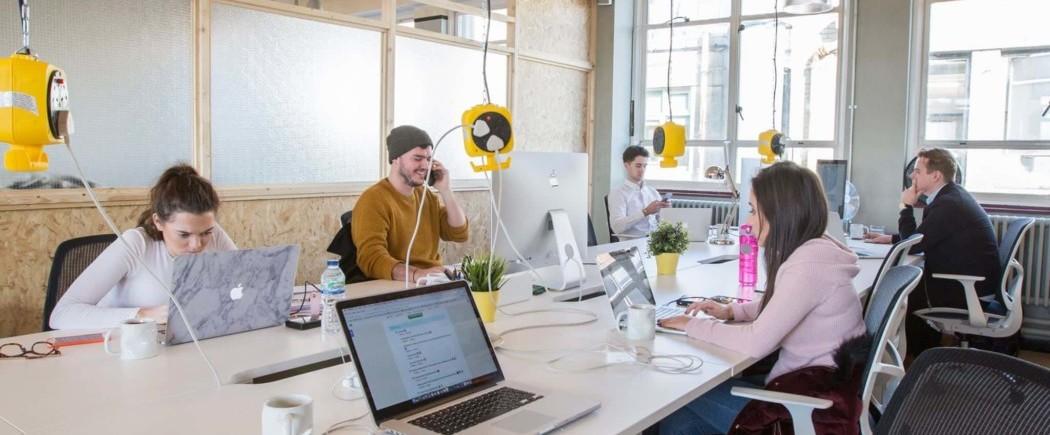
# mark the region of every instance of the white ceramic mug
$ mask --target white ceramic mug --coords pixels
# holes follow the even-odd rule
[[[114,330],[109,330],[104,333],[104,350],[110,354],[119,354],[122,360],[130,360],[152,358],[160,353],[160,344],[158,338],[158,324],[152,319],[130,319],[124,321],[120,326],[120,350],[111,349],[111,335]]]
[[[633,341],[652,341],[655,337],[655,329],[656,325],[655,314],[655,306],[650,304],[633,304],[625,311],[618,314],[617,319],[618,326],[626,316],[626,324],[625,339]]]
[[[264,402],[261,416],[262,430],[262,435],[307,435],[311,433],[313,421],[312,408],[313,401],[309,395],[301,394],[287,394],[273,397]]]
[[[866,232],[868,232],[868,227],[862,224],[849,224],[849,235],[851,239],[863,239]]]

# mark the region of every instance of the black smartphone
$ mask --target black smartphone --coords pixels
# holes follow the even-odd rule
[[[437,169],[432,169],[430,173],[427,181],[427,185],[433,187],[436,183],[436,182],[440,180],[442,175],[442,171]]]

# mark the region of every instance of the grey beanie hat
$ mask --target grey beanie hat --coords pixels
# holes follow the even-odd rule
[[[393,128],[386,139],[388,151],[388,158],[390,163],[399,157],[415,148],[425,148],[433,146],[432,140],[428,134],[420,128],[409,125],[403,125]]]

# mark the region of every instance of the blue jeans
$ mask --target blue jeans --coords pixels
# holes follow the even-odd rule
[[[764,388],[763,376],[752,377],[732,378],[724,382],[660,421],[659,426],[660,435],[696,435],[723,434],[727,433],[734,420],[750,399],[731,395],[730,391],[735,386],[755,388]]]

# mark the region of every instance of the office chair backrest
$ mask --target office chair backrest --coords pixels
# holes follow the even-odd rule
[[[356,260],[357,249],[352,239],[351,223],[352,217],[352,210],[344,213],[340,216],[341,227],[334,237],[326,251],[340,256],[339,264],[348,284],[366,281],[370,280],[357,265]]]
[[[603,197],[605,208],[607,221],[607,225],[610,239],[610,243],[614,243],[619,241],[618,237],[613,234],[615,234],[611,225],[610,210],[609,211],[608,194]]]
[[[590,214],[588,213],[587,246],[596,246],[598,243],[596,236],[596,233],[594,228],[593,221]]]
[[[893,267],[901,265],[905,259],[911,247],[921,242],[924,236],[918,232],[905,239],[901,240],[893,245],[882,262],[871,287],[871,293],[874,293],[889,270]],[[869,302],[865,311],[865,317],[868,317],[871,305],[870,300],[873,296],[869,294]]]
[[[949,348],[933,348],[922,353],[909,368],[907,375],[893,396],[886,411],[875,428],[877,434],[1046,434],[1050,414],[1050,370],[1008,355],[973,349]]]
[[[49,319],[54,307],[78,276],[112,243],[116,240],[116,236],[112,234],[101,234],[70,239],[60,243],[56,249],[49,277],[46,291],[42,323],[42,331],[48,331],[52,330],[49,326]]]
[[[860,422],[864,433],[870,433],[869,405],[873,404],[880,411],[885,408],[880,401],[874,398],[874,392],[879,373],[899,378],[904,376],[904,360],[893,341],[893,337],[899,329],[906,316],[908,295],[915,289],[922,277],[922,270],[914,266],[905,265],[890,267],[878,288],[874,289],[870,300],[868,313],[865,319],[866,332],[872,339],[871,348],[861,381],[862,418]]]
[[[998,255],[1002,272],[1000,286],[1003,302],[1007,309],[1011,311],[1019,308],[1017,301],[1022,283],[1023,268],[1015,259],[1021,241],[1034,224],[1035,219],[1030,217],[1023,217],[1010,220],[999,244]],[[1017,276],[1013,276],[1011,271],[1015,271]]]

